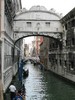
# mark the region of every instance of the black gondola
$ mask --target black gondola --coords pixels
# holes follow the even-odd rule
[[[28,69],[23,69],[23,76],[24,78],[28,77],[29,71]]]

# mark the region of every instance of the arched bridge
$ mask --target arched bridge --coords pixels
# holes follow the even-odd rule
[[[39,57],[25,57],[24,61],[28,61],[29,60],[35,62],[35,61],[39,62],[40,61]]]
[[[39,57],[38,56],[36,57],[25,57],[24,62],[25,64],[29,61],[35,65],[40,65],[38,66],[42,69],[45,69],[45,67],[40,61]]]
[[[31,10],[26,10],[25,8],[16,14],[15,18],[14,19],[14,27],[13,25],[14,29],[14,41],[16,41],[21,38],[29,36],[47,36],[55,38],[60,40],[62,39],[62,35],[63,31],[62,24],[60,22],[61,16],[60,16],[51,9],[50,11],[47,11],[45,7],[41,6],[33,6],[33,7],[29,9]]]

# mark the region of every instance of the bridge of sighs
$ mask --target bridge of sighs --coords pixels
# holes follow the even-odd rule
[[[46,36],[54,38],[59,40],[60,42],[62,39],[62,34],[63,30],[61,22],[60,24],[61,15],[57,14],[53,9],[51,9],[48,11],[45,7],[41,6],[34,6],[32,7],[28,10],[25,9],[25,8],[21,10],[19,10],[21,11],[17,13],[14,19],[14,40],[15,42],[24,37],[31,36]]]

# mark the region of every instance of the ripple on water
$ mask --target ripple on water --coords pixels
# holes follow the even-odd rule
[[[29,68],[29,75],[27,79],[25,80],[26,94],[26,100],[75,100],[75,86],[74,88],[72,87],[67,83],[55,77],[51,74],[48,72],[44,72],[39,69],[39,68],[32,65],[29,64],[31,63],[27,63],[30,65],[27,65],[25,66]]]

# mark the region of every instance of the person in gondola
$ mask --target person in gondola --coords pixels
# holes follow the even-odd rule
[[[15,100],[23,100],[22,93],[21,95],[21,90],[19,90],[16,95]]]
[[[23,84],[21,89],[17,92],[15,99],[16,100],[25,100],[25,94],[26,92],[24,84]]]

